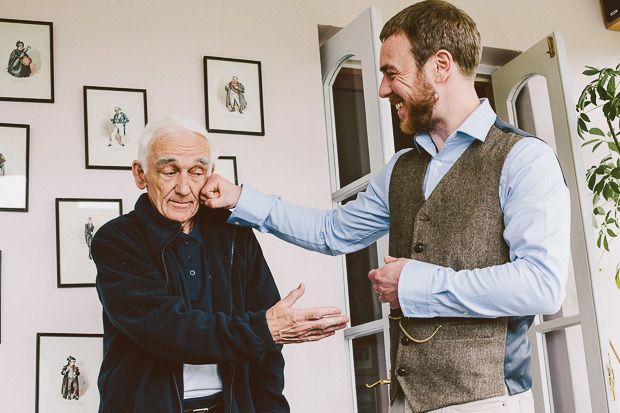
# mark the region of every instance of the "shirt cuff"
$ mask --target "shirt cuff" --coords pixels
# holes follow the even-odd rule
[[[398,294],[400,306],[404,316],[408,317],[427,318],[434,317],[431,303],[432,295],[431,285],[434,276],[441,267],[435,265],[415,260],[411,260],[406,263],[401,272],[398,285]]]
[[[232,224],[248,226],[259,228],[263,226],[265,221],[277,198],[277,197],[264,194],[247,185],[241,185],[242,191],[239,200],[227,222]]]

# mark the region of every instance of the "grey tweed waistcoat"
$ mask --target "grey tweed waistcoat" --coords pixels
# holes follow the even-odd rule
[[[390,222],[389,252],[391,256],[409,258],[459,270],[481,268],[503,264],[510,261],[509,248],[503,237],[504,225],[498,190],[502,168],[507,155],[512,147],[522,136],[492,126],[484,142],[475,140],[442,179],[426,201],[423,190],[424,175],[431,155],[414,149],[402,155],[395,164],[391,178],[389,192]],[[468,317],[442,318],[404,318],[397,310],[390,319],[391,364],[392,368],[391,403],[402,390],[414,412],[421,412],[502,395],[505,391],[504,376],[504,361],[508,318],[474,318]],[[432,336],[430,340],[420,343],[410,338],[422,341]]]

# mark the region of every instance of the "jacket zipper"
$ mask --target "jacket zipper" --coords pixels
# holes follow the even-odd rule
[[[169,279],[169,275],[167,269],[165,260],[164,253],[167,247],[171,242],[172,241],[168,241],[164,246],[162,250],[161,257],[166,279],[165,281],[166,285],[168,285]],[[179,412],[182,413],[183,411],[183,403],[180,394],[178,385],[174,371],[173,370],[172,375],[179,404]]]
[[[235,365],[236,364],[232,363],[232,368],[231,383],[229,391],[230,399],[230,412],[234,411],[233,410],[232,408],[233,406],[233,393],[235,374]],[[236,232],[237,228],[235,226],[233,233],[232,243],[231,248],[231,257],[230,261],[231,265],[231,273],[232,275],[232,270],[234,259],[235,242],[236,236]],[[232,277],[231,275],[231,279],[232,281]]]

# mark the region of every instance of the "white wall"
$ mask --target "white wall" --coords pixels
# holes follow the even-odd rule
[[[128,171],[85,170],[84,157],[82,85],[148,89],[149,120],[177,112],[204,122],[202,56],[211,55],[262,61],[266,136],[213,135],[222,155],[237,155],[239,180],[268,192],[278,192],[288,200],[315,207],[330,208],[329,185],[316,24],[344,26],[372,3],[383,11],[384,20],[411,3],[403,0],[315,0],[311,2],[277,0],[224,2],[220,0],[185,0],[174,3],[160,0],[57,0],[51,1],[3,0],[0,17],[54,22],[56,104],[0,102],[0,122],[31,124],[30,182],[30,212],[0,212],[0,249],[2,253],[2,342],[0,346],[0,411],[32,412],[34,403],[36,332],[101,332],[100,307],[94,288],[57,289],[54,199],[61,197],[123,198],[125,212],[130,210],[139,194]],[[581,74],[584,65],[615,66],[620,60],[620,32],[605,31],[599,0],[453,0],[477,21],[485,46],[524,50],[555,29],[565,34],[575,98],[588,80]],[[286,347],[286,393],[294,412],[340,412],[349,409],[342,335],[318,343]],[[282,295],[304,280],[308,291],[299,306],[341,304],[335,258],[319,256],[285,244],[269,236],[259,236]],[[614,314],[618,314],[620,293],[610,282],[613,262],[603,272],[610,323]],[[609,333],[620,348],[620,332],[617,327]]]

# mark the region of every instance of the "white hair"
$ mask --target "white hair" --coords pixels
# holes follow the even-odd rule
[[[210,150],[208,162],[208,171],[210,172],[214,163],[217,158],[217,152],[215,147],[208,138],[208,133],[204,126],[185,116],[175,115],[176,116],[167,117],[154,121],[148,123],[140,136],[138,144],[138,161],[141,165],[145,173],[147,172],[147,159],[150,152],[150,148],[155,138],[166,137],[171,137],[193,133],[204,138]]]

